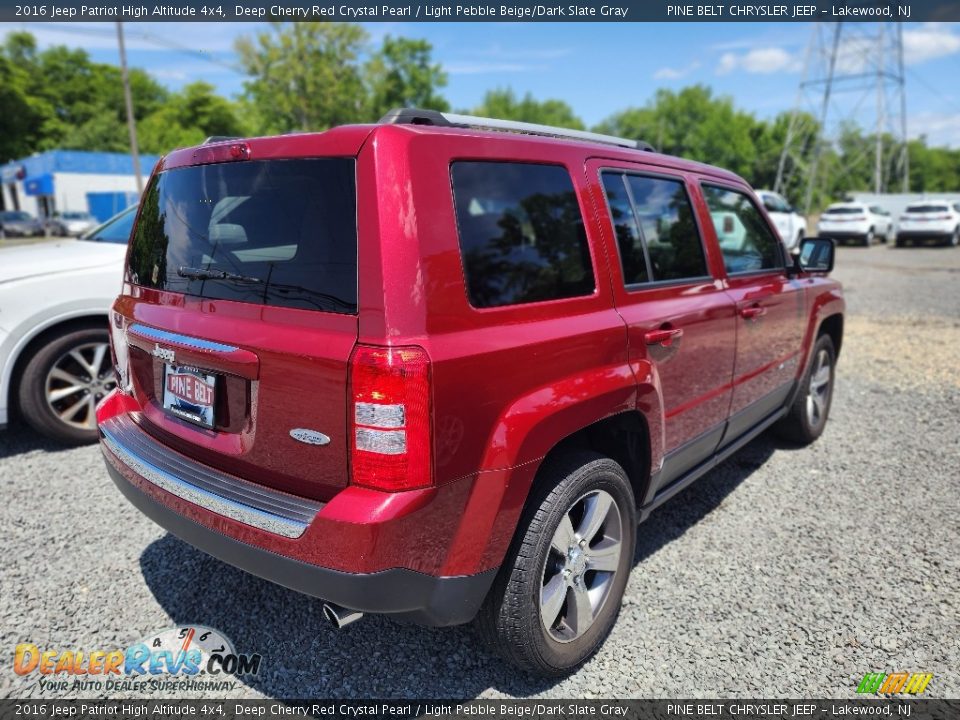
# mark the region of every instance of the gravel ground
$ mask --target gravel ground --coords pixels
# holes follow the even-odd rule
[[[242,573],[195,550],[157,528],[124,501],[107,478],[97,447],[62,450],[21,429],[0,434],[0,532],[4,588],[0,596],[0,644],[9,660],[0,665],[0,696],[38,696],[35,681],[16,677],[9,662],[14,644],[25,641],[55,649],[125,647],[148,633],[177,624],[199,623],[222,630],[241,652],[259,652],[265,657],[260,677],[230,694],[237,697],[790,697],[851,697],[863,673],[901,670],[934,672],[927,696],[960,698],[960,503],[955,485],[960,474],[960,291],[960,250],[879,248],[840,248],[836,274],[847,286],[849,313],[831,420],[821,440],[805,450],[790,448],[765,435],[653,514],[640,529],[636,561],[618,624],[602,650],[579,673],[555,683],[520,675],[481,649],[472,628],[422,629],[372,617],[336,633],[321,619],[320,603]]]

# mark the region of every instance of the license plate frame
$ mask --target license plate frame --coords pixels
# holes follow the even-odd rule
[[[216,419],[215,414],[217,375],[195,367],[164,363],[162,394],[162,407],[164,411],[173,416],[208,429],[213,429]]]

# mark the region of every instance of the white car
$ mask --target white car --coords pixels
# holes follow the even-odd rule
[[[97,220],[88,212],[73,211],[65,211],[56,216],[50,223],[51,228],[59,235],[78,237],[83,235],[96,227],[98,224]]]
[[[960,245],[960,203],[954,203],[944,200],[925,200],[907,206],[899,221],[896,242],[897,248],[907,244],[935,240],[942,244],[953,246]]]
[[[108,340],[108,311],[121,286],[126,249],[135,216],[134,205],[78,240],[67,240],[0,248],[0,427],[6,426],[15,407],[17,415],[38,431],[61,442],[74,443],[94,441],[97,437],[95,404],[116,385]]]
[[[890,239],[894,231],[893,221],[890,213],[879,206],[852,202],[831,204],[823,213],[818,223],[818,235],[834,238],[838,241],[851,241],[868,247],[878,240],[885,243]]]
[[[772,191],[766,190],[758,190],[757,193],[782,240],[789,250],[793,250],[797,248],[800,242],[806,235],[807,220],[782,196]]]

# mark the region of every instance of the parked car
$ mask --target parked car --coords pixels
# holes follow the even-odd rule
[[[885,243],[894,235],[894,226],[890,213],[879,206],[862,203],[837,203],[829,206],[821,215],[818,225],[818,234],[842,241],[851,241],[868,247],[877,241]]]
[[[0,428],[8,424],[12,410],[39,432],[66,444],[96,441],[95,403],[116,385],[109,353],[107,323],[109,307],[117,292],[123,275],[125,248],[133,223],[136,207],[125,210],[81,239],[0,248]]]
[[[98,222],[90,213],[82,211],[66,211],[59,214],[50,221],[49,226],[52,234],[70,237],[78,237],[97,227]]]
[[[960,246],[960,203],[954,203],[944,200],[925,200],[908,206],[900,217],[896,238],[896,247],[932,240],[944,245],[953,246]]]
[[[435,626],[477,620],[482,635],[515,665],[547,676],[568,673],[596,651],[615,621],[633,562],[637,522],[770,426],[801,444],[816,440],[828,420],[845,304],[839,284],[825,276],[833,264],[833,240],[805,239],[795,260],[789,257],[747,182],[725,170],[650,152],[634,141],[526,124],[402,109],[373,125],[339,127],[322,133],[219,142],[169,153],[153,172],[129,248],[125,281],[109,323],[119,385],[97,408],[108,474],[128,500],[165,528],[204,551],[265,578],[323,599],[323,613],[337,627],[376,612]],[[712,215],[734,214],[748,237],[734,248],[722,248]]]
[[[26,211],[0,211],[0,238],[7,237],[38,237],[45,235],[45,230],[43,224]]]
[[[790,251],[798,250],[800,242],[806,235],[807,220],[783,196],[768,190],[758,190],[757,194],[764,206],[778,233]]]

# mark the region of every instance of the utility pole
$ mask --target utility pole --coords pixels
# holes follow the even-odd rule
[[[119,50],[121,71],[130,141],[131,154],[138,195],[142,195],[143,189],[135,119],[127,65],[123,31],[122,22],[116,22]]]

